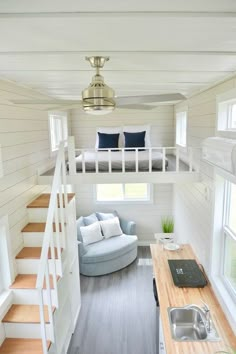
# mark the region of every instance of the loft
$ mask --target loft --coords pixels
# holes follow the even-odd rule
[[[144,152],[137,148],[116,148],[116,151],[109,149],[101,149],[99,150],[90,148],[86,149],[79,149],[74,147],[74,137],[69,137],[68,142],[66,142],[68,159],[67,162],[68,183],[72,184],[113,183],[127,183],[132,181],[150,183],[178,183],[197,182],[199,179],[199,165],[201,149],[188,147],[184,148],[178,147],[146,147]],[[44,172],[41,172],[38,177],[38,182],[42,184],[51,183],[54,167]]]

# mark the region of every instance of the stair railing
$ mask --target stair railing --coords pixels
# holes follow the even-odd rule
[[[55,349],[57,353],[57,348],[53,315],[54,310],[53,301],[58,308],[58,289],[57,284],[58,278],[58,274],[63,275],[61,274],[62,267],[60,233],[64,241],[66,231],[65,224],[67,220],[67,216],[68,198],[66,180],[65,151],[66,142],[64,141],[60,143],[56,163],[52,186],[44,236],[41,255],[37,277],[36,286],[39,296],[40,322],[43,354],[48,354],[48,337],[46,313],[43,306],[47,305],[49,324],[49,330],[51,335],[52,341],[55,345]],[[56,251],[55,253],[54,238],[55,234],[56,246]],[[52,300],[52,288],[54,291],[55,295]]]

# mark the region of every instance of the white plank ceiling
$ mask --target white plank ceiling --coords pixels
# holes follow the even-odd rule
[[[230,0],[147,0],[143,1],[133,0],[92,0],[88,1],[70,0],[43,0],[39,1],[25,0],[0,1],[0,78],[10,80],[55,98],[64,99],[80,99],[82,90],[90,83],[93,72],[89,64],[84,58],[91,55],[103,55],[110,56],[110,61],[104,65],[103,75],[107,84],[114,88],[118,96],[179,92],[188,96],[233,75],[236,70],[236,0]]]

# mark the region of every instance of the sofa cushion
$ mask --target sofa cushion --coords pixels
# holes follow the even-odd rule
[[[108,238],[116,236],[122,235],[123,233],[121,229],[118,217],[114,217],[111,219],[99,221],[100,223],[103,235],[106,238]]]
[[[78,241],[83,242],[82,233],[81,235],[80,227],[83,226],[87,226],[84,224],[84,220],[83,217],[81,217],[76,220],[77,230],[77,237]]]
[[[106,213],[96,212],[96,215],[99,221],[111,219],[115,217],[118,217],[118,213],[115,211],[111,213]]]
[[[81,261],[84,263],[94,263],[108,261],[120,256],[130,251],[137,246],[137,236],[133,236],[122,234],[122,235],[114,237],[107,239],[102,239],[104,241],[91,244],[86,247],[87,252],[82,257]]]
[[[98,221],[98,219],[95,213],[90,214],[89,216],[83,217],[84,225],[87,226],[92,224]]]
[[[86,245],[97,242],[102,240],[103,238],[101,231],[101,227],[99,222],[98,221],[88,226],[81,226],[80,229],[81,234],[83,239],[83,243]]]

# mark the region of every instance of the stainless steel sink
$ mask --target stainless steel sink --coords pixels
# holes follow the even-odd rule
[[[177,341],[216,341],[220,339],[213,324],[211,320],[211,324],[210,328],[207,327],[206,322],[206,318],[203,310],[199,307],[195,305],[189,305],[185,307],[176,307],[168,308],[169,319],[171,328],[172,338]]]

